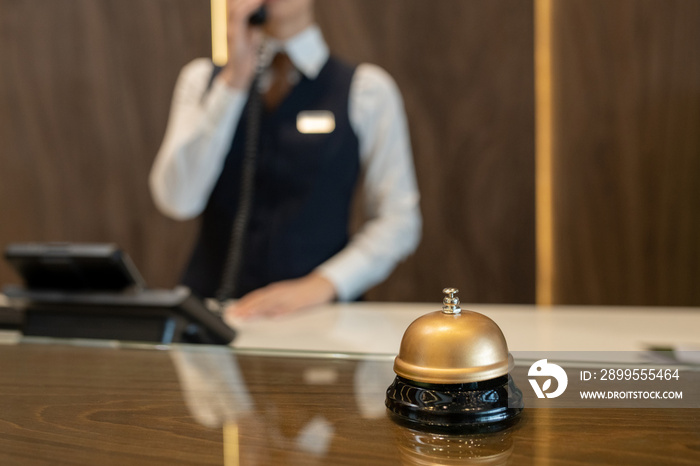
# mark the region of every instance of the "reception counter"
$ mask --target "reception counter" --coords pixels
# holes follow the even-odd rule
[[[700,350],[700,308],[691,308],[572,306],[551,306],[462,304],[463,309],[479,312],[493,319],[502,330],[511,351],[605,351],[626,352],[647,350],[650,346],[677,346]],[[240,331],[234,346],[241,348],[259,348],[293,350],[309,350],[396,354],[404,331],[413,320],[424,314],[440,309],[441,304],[421,303],[353,303],[323,306],[291,316],[283,316],[272,320],[228,321]]]
[[[643,356],[648,345],[699,345],[697,309],[603,309],[563,308],[541,309],[513,306],[462,306],[486,313],[501,326],[516,357],[512,374],[525,398],[525,409],[517,424],[500,431],[445,434],[406,427],[393,421],[384,407],[385,392],[394,377],[392,365],[404,328],[417,316],[436,309],[430,304],[362,304],[329,306],[269,321],[237,322],[239,336],[231,348],[201,345],[157,345],[128,342],[32,338],[3,333],[0,355],[0,464],[90,465],[95,464],[337,465],[514,464],[698,464],[700,460],[700,410],[689,400],[674,407],[565,407],[540,405],[525,379],[534,355],[547,351],[578,356],[578,360],[559,361],[566,367],[581,367],[584,358]],[[684,362],[680,374],[686,388],[700,386],[699,366]],[[625,367],[668,367],[659,362],[618,361]],[[579,390],[584,383],[569,376],[569,390]]]

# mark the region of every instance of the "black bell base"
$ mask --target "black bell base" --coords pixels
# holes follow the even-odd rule
[[[509,374],[494,379],[478,382],[459,384],[430,384],[413,381],[397,376],[387,390],[385,403],[394,421],[406,427],[440,433],[488,433],[503,430],[516,424],[523,409],[522,392],[517,388]]]

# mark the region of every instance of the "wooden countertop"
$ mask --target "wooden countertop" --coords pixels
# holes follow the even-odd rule
[[[449,437],[424,434],[397,426],[387,417],[384,404],[385,391],[393,376],[390,357],[335,354],[261,354],[247,350],[202,346],[120,348],[31,343],[0,344],[0,464],[44,465],[174,464],[259,465],[306,464],[317,465],[472,464],[698,464],[700,460],[700,409],[560,409],[528,408],[528,400],[520,423],[510,430],[496,434]]]

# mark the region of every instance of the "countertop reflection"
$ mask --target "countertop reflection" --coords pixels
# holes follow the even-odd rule
[[[224,428],[225,456],[231,464],[283,464],[288,463],[327,464],[330,456],[343,455],[361,449],[360,437],[367,436],[366,441],[376,435],[376,425],[386,422],[384,399],[386,389],[394,377],[391,358],[382,357],[357,358],[266,356],[236,353],[223,348],[180,346],[169,352],[182,387],[184,399],[194,418],[206,426]],[[383,444],[390,447],[394,443],[388,438]],[[366,427],[355,431],[359,424]]]

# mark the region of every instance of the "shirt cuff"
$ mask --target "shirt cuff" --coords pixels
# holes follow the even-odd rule
[[[353,301],[362,295],[368,289],[386,279],[394,266],[379,260],[374,261],[359,251],[344,250],[315,269],[315,271],[331,282],[336,290],[336,297],[339,302]]]

